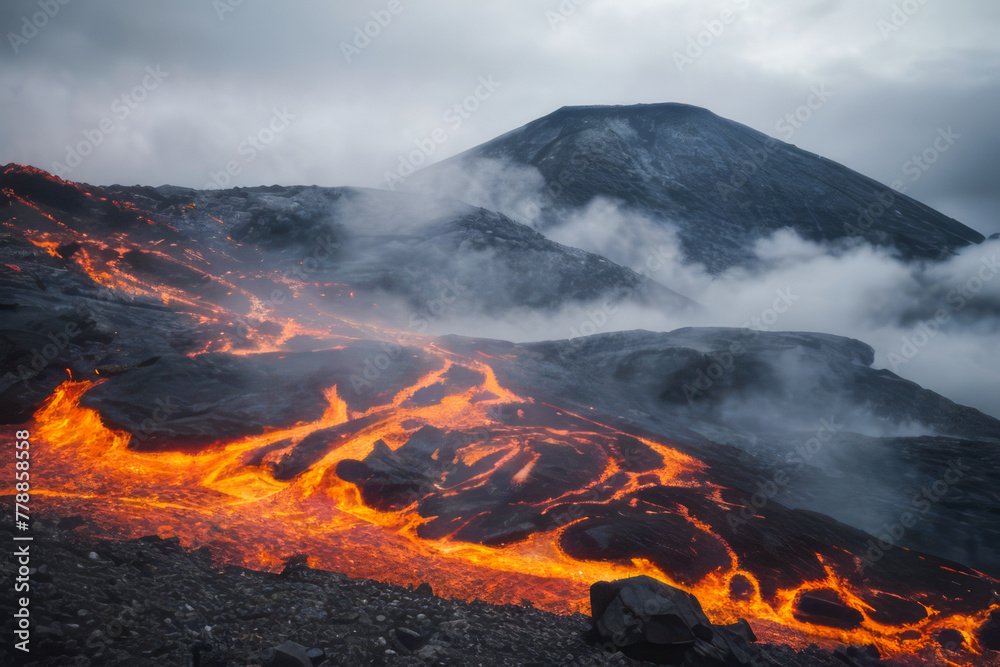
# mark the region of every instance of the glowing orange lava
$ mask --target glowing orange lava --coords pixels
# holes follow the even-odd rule
[[[334,473],[340,462],[364,460],[380,440],[395,451],[424,426],[472,435],[455,451],[453,463],[468,466],[490,461],[489,469],[462,483],[469,489],[485,483],[503,464],[517,465],[511,484],[529,487],[541,459],[531,443],[544,443],[605,453],[604,466],[586,486],[539,502],[542,512],[572,502],[612,480],[622,480],[610,500],[623,500],[640,490],[661,486],[696,491],[728,510],[720,488],[707,481],[705,464],[665,442],[620,431],[582,415],[520,395],[502,385],[493,369],[501,359],[479,351],[468,357],[444,350],[425,338],[406,332],[386,331],[316,308],[285,313],[262,295],[277,285],[292,299],[316,289],[352,301],[351,286],[303,282],[274,274],[229,271],[225,280],[210,271],[217,255],[158,241],[140,245],[122,235],[104,244],[73,230],[31,202],[11,195],[52,222],[47,232],[23,232],[47,261],[62,261],[122,296],[164,304],[212,334],[188,354],[285,352],[295,338],[316,341],[316,349],[328,349],[355,337],[395,341],[420,348],[437,366],[384,402],[359,413],[342,400],[343,387],[330,386],[325,390],[326,409],[318,419],[244,438],[222,439],[198,450],[147,452],[130,448],[132,434],[107,427],[96,411],[82,407],[79,401],[96,383],[67,381],[57,388],[26,426],[31,432],[33,506],[44,516],[85,515],[93,534],[105,537],[176,536],[188,547],[210,546],[218,560],[264,570],[280,570],[290,557],[308,553],[310,566],[401,584],[430,583],[439,595],[501,603],[529,602],[557,613],[588,612],[591,583],[645,574],[695,594],[714,623],[729,623],[745,617],[761,639],[798,646],[876,645],[885,657],[920,656],[941,664],[956,664],[939,651],[934,636],[943,629],[959,630],[973,654],[983,653],[974,634],[991,610],[965,617],[925,604],[927,618],[902,627],[876,623],[863,595],[818,556],[826,575],[764,597],[760,583],[720,534],[682,509],[669,510],[724,547],[721,566],[694,582],[679,582],[644,558],[623,562],[584,561],[568,556],[560,539],[578,519],[496,548],[459,540],[452,533],[436,540],[418,537],[418,530],[433,520],[417,513],[416,503],[400,511],[383,512],[363,504],[360,489]],[[843,601],[866,616],[859,629],[845,630],[808,623],[795,618],[795,605],[801,593],[834,590]],[[290,480],[274,475],[282,460],[304,439],[322,431],[336,432],[322,457]],[[217,289],[196,294],[129,268],[125,257],[135,251]],[[628,434],[659,457],[655,470],[629,473],[610,450],[615,438]],[[511,406],[546,407],[563,420],[556,425],[522,427],[496,417]],[[413,399],[424,389],[449,386],[444,378],[458,366],[482,381],[462,389],[449,389],[431,403]],[[65,261],[57,249],[71,242],[80,245]],[[733,580],[745,582],[746,594],[733,597]],[[240,285],[243,279],[267,285],[266,292]],[[121,211],[139,214],[131,204],[114,202]],[[246,328],[241,338],[222,330]],[[14,427],[0,430],[12,437]]]
[[[397,394],[391,401],[360,414],[350,411],[333,386],[326,391],[328,407],[320,419],[244,439],[224,441],[197,453],[143,453],[128,448],[130,434],[106,428],[95,411],[80,407],[79,400],[94,384],[87,382],[65,382],[33,417],[33,468],[45,482],[39,503],[52,513],[84,513],[105,527],[104,535],[135,537],[151,533],[179,536],[186,547],[211,546],[221,560],[273,571],[295,554],[308,553],[311,566],[402,584],[430,583],[440,594],[467,599],[480,598],[499,603],[515,603],[525,599],[555,612],[588,611],[588,593],[591,582],[647,574],[695,594],[716,624],[747,618],[763,639],[802,645],[814,642],[831,645],[875,643],[885,655],[911,655],[917,646],[928,651],[935,631],[946,627],[962,631],[971,647],[979,650],[973,631],[987,616],[957,617],[932,609],[926,621],[906,627],[884,626],[867,618],[860,629],[847,631],[800,622],[793,614],[796,597],[807,590],[833,589],[855,608],[865,610],[867,604],[829,567],[826,577],[779,593],[776,600],[763,600],[752,574],[742,569],[731,550],[729,564],[690,586],[674,580],[641,558],[624,564],[575,560],[561,551],[559,537],[567,526],[498,548],[448,539],[419,539],[415,531],[425,520],[414,511],[380,512],[362,504],[358,489],[331,473],[339,461],[365,458],[379,438],[395,449],[423,425],[452,429],[503,428],[490,419],[490,408],[526,400],[501,387],[489,366],[469,359],[464,362],[485,376],[482,384],[445,397],[438,404],[421,407],[407,401],[420,389],[437,383],[455,362],[445,359],[442,367]],[[247,466],[248,457],[263,447],[288,440],[290,446],[316,431],[350,423],[353,419],[362,423],[318,463],[290,481],[275,480],[266,464]],[[696,484],[691,475],[702,467],[699,462],[662,444],[646,440],[664,460],[656,483]],[[465,446],[455,455],[471,462],[498,451],[513,452],[519,447],[515,429],[510,436]],[[730,596],[730,581],[738,574],[753,583],[750,598],[737,601]],[[595,430],[572,433],[583,440],[606,428],[593,421]],[[900,638],[904,632],[918,632],[925,640],[916,643]],[[530,465],[519,473],[522,484],[531,477]],[[612,460],[602,479],[615,472]],[[488,392],[496,398],[473,401]]]

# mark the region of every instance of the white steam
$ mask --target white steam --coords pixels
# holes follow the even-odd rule
[[[793,230],[780,230],[746,250],[755,268],[734,268],[713,277],[701,265],[685,263],[675,226],[603,198],[595,198],[584,208],[563,216],[559,224],[542,231],[554,241],[601,255],[641,273],[703,305],[702,311],[674,312],[624,302],[565,307],[559,313],[519,312],[488,321],[475,317],[437,322],[432,333],[455,333],[520,341],[563,339],[586,334],[635,329],[670,331],[683,327],[748,327],[769,331],[806,331],[836,334],[861,340],[876,349],[875,368],[886,368],[948,398],[1000,418],[1000,269],[996,269],[1000,240],[969,247],[941,263],[907,262],[865,243],[826,245],[802,239]],[[522,222],[546,193],[538,191],[537,171],[529,168],[509,171],[507,181],[496,181],[497,161],[486,161],[479,168],[492,170],[484,182],[513,184],[503,195],[486,195],[486,189],[472,186],[463,193],[478,205],[492,205]]]

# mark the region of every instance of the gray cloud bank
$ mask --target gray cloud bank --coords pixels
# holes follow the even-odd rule
[[[963,137],[908,193],[987,234],[1000,232],[1000,134],[994,130],[995,110],[1000,107],[1000,48],[996,44],[1000,7],[990,0],[914,3],[857,0],[763,3],[748,0],[518,1],[496,5],[376,0],[351,5],[301,1],[273,5],[233,0],[185,0],[164,5],[118,1],[13,0],[0,7],[4,44],[0,45],[0,152],[4,159],[52,170],[83,143],[87,153],[66,177],[94,183],[204,185],[228,170],[234,185],[291,184],[383,186],[383,174],[438,129],[445,133],[428,162],[450,156],[565,105],[676,101],[698,105],[782,139],[778,123],[805,102],[813,85],[826,85],[834,97],[793,139],[797,144],[887,183],[904,176],[906,164],[932,142],[939,127],[951,127]],[[500,84],[489,98],[468,106],[482,76]],[[276,112],[290,118],[282,133],[267,132]],[[159,82],[149,80],[147,66],[168,74]]]
[[[316,184],[384,187],[386,174],[431,137],[427,163],[449,157],[566,105],[675,101],[698,105],[776,137],[819,85],[833,95],[795,134],[792,142],[884,182],[911,178],[908,194],[988,235],[1000,231],[1000,136],[995,127],[1000,102],[1000,6],[992,0],[899,3],[886,0],[820,0],[760,3],[749,0],[606,0],[490,3],[375,1],[354,4],[295,1],[277,5],[231,0],[183,0],[167,4],[66,0],[13,0],[0,5],[0,159],[52,170],[63,164],[68,179],[96,183],[205,185]],[[696,267],[665,260],[653,278],[712,307],[696,319],[623,307],[605,327],[661,329],[695,325],[740,326],[769,312],[781,291],[793,286],[796,299],[770,328],[812,330],[855,336],[877,347],[879,363],[908,377],[963,403],[1000,416],[995,380],[1000,374],[996,311],[1000,277],[986,282],[960,306],[952,291],[968,285],[998,244],[970,249],[942,266],[911,266],[862,247],[834,252],[782,232],[758,245],[756,253],[772,260],[767,271],[751,276],[733,272],[711,281]],[[552,236],[639,269],[642,247],[671,247],[671,237],[608,202],[598,201]],[[513,339],[568,337],[589,315],[576,310],[553,319],[527,316],[515,322],[467,322],[463,331]],[[913,164],[943,128],[952,128],[960,139],[927,170]],[[940,311],[950,318],[928,331]],[[487,96],[481,89],[483,78],[495,82]]]

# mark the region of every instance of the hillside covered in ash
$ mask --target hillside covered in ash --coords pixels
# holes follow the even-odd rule
[[[675,227],[685,259],[705,265],[711,273],[751,263],[753,242],[781,229],[792,229],[808,240],[831,242],[859,237],[869,244],[890,248],[905,258],[939,258],[958,248],[984,241],[983,235],[893,189],[826,159],[694,106],[673,103],[629,106],[566,107],[468,151],[420,171],[406,186],[438,193],[499,210],[550,233],[599,200],[608,199],[658,224]]]
[[[886,369],[875,346],[851,336],[767,326],[698,326],[720,306],[630,264],[554,240],[601,196],[676,234],[683,262],[698,262],[719,280],[753,284],[790,257],[760,254],[760,240],[783,231],[892,263],[894,280],[918,283],[980,261],[969,253],[994,247],[970,229],[906,198],[857,237],[843,231],[852,214],[882,187],[848,170],[689,106],[655,106],[565,109],[413,177],[428,193],[288,186],[199,191],[169,186],[96,186],[67,182],[33,168],[7,164],[0,175],[0,394],[5,432],[30,431],[33,475],[44,481],[43,528],[69,552],[87,547],[129,577],[172,573],[163,585],[220,591],[207,562],[275,573],[300,565],[304,584],[228,572],[283,591],[257,617],[221,620],[225,640],[202,631],[220,624],[207,609],[176,610],[192,632],[125,650],[226,661],[225,646],[245,657],[291,640],[330,657],[331,642],[368,659],[380,637],[403,665],[482,655],[455,648],[483,618],[543,617],[525,605],[566,615],[591,611],[591,584],[645,575],[696,597],[710,623],[616,635],[622,650],[650,643],[663,664],[753,664],[750,635],[797,665],[795,651],[847,663],[988,664],[996,658],[1000,529],[1000,420]],[[274,631],[280,608],[302,592],[328,615],[346,613],[360,640],[322,635],[310,616],[298,638]],[[993,290],[985,279],[947,329],[988,337],[996,323]],[[766,163],[728,199],[713,187],[749,150],[768,150]],[[578,658],[601,643],[573,616],[551,631]],[[62,609],[47,611],[48,646],[86,626]],[[518,606],[492,610],[411,599],[421,583],[446,598]],[[348,582],[312,571],[327,570],[410,589],[372,588],[347,601]],[[693,324],[662,332],[627,326],[637,311]],[[512,659],[548,660],[541,634],[508,651]],[[373,595],[422,614],[429,625],[373,608]],[[80,603],[58,592],[61,574],[48,568],[46,595],[54,606]],[[253,643],[235,639],[256,618],[271,623]],[[515,341],[482,334],[501,324],[529,332]],[[563,335],[532,339],[537,322],[556,322]],[[632,610],[628,592],[604,607]],[[894,283],[869,281],[869,294],[889,291]],[[912,298],[904,304],[912,316],[930,301]]]

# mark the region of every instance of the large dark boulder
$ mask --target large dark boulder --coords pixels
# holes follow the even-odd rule
[[[730,626],[713,626],[695,596],[645,575],[622,580],[594,583],[590,590],[593,628],[602,641],[610,641],[627,656],[666,665],[703,666],[752,664],[752,654],[746,645],[757,640],[746,620]]]
[[[1000,652],[1000,611],[993,611],[990,615],[987,620],[978,630],[977,635],[980,642],[983,647],[992,651]]]

